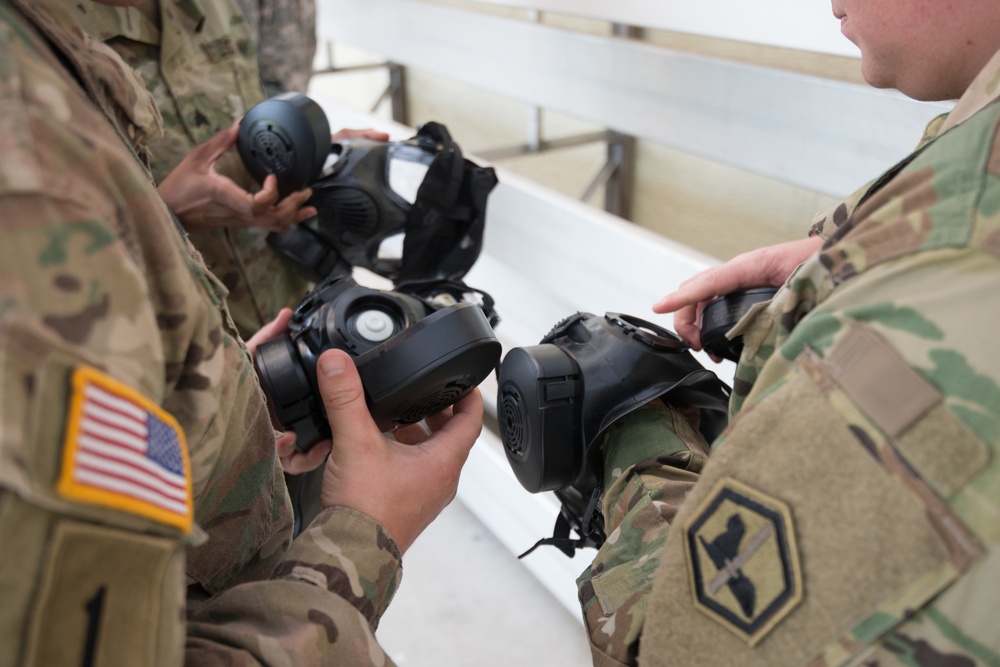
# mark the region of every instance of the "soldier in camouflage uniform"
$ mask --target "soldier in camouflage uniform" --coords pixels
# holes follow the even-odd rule
[[[160,116],[142,83],[111,50],[79,29],[77,7],[62,0],[0,0],[0,211],[0,596],[0,666],[239,664],[391,664],[374,640],[374,628],[400,581],[402,552],[454,494],[461,464],[481,426],[481,399],[474,394],[416,448],[385,440],[367,414],[360,381],[349,357],[337,350],[322,356],[320,383],[337,446],[326,472],[323,513],[290,545],[291,510],[275,451],[274,431],[248,354],[225,308],[223,287],[208,271],[159,197],[145,163],[145,143],[158,136]]]
[[[892,85],[921,100],[962,96],[952,113],[934,120],[915,152],[813,226],[825,244],[793,272],[773,300],[749,312],[730,334],[744,336],[745,347],[736,372],[729,430],[708,444],[677,410],[652,404],[613,424],[602,441],[607,541],[578,583],[596,665],[777,665],[966,666],[1000,664],[1000,599],[996,594],[1000,573],[1000,357],[996,353],[994,303],[1000,282],[1000,4],[987,0],[956,6],[900,0],[834,1],[846,33],[861,46],[864,75],[876,86]],[[699,299],[667,297],[656,309],[664,313]],[[901,24],[909,47],[891,52]]]
[[[237,223],[236,219],[217,221],[212,228],[201,227],[176,204],[171,182],[164,191],[164,180],[195,147],[212,139],[265,97],[258,74],[257,57],[251,30],[234,0],[216,0],[192,2],[146,0],[133,7],[106,7],[88,2],[79,3],[81,25],[92,35],[108,43],[138,72],[153,95],[164,121],[165,137],[151,146],[153,175],[165,199],[189,231],[191,240],[229,291],[228,302],[238,330],[246,339],[276,316],[281,307],[295,307],[309,286],[265,241],[268,230]],[[230,150],[220,157],[214,169],[247,192],[257,187],[234,150]],[[307,198],[296,192],[293,212]],[[283,225],[302,219],[302,215],[284,216]]]
[[[268,97],[289,91],[307,92],[312,71],[316,48],[316,11],[315,0],[237,0],[250,26],[257,49],[260,77]]]

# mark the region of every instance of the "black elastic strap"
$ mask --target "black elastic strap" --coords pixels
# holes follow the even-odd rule
[[[482,248],[487,196],[497,182],[494,169],[480,167],[463,158],[462,151],[442,124],[431,122],[419,128],[416,139],[421,145],[432,146],[436,153],[418,190],[416,200],[408,214],[401,264],[398,279],[402,281],[423,278],[462,278],[475,262]]]
[[[538,546],[549,545],[554,546],[564,553],[568,557],[572,558],[575,553],[575,549],[586,547],[586,538],[582,538],[574,539],[569,537],[570,528],[570,524],[563,514],[560,514],[556,520],[553,537],[541,539],[526,551],[517,557],[521,559],[532,553]]]
[[[517,558],[524,558],[540,546],[547,545],[554,546],[568,557],[573,558],[577,549],[588,548],[600,548],[604,541],[603,530],[598,524],[600,517],[599,508],[603,495],[602,489],[594,489],[578,525],[567,516],[569,509],[564,503],[555,523],[552,537],[541,539]],[[582,536],[578,538],[568,537],[573,528]]]

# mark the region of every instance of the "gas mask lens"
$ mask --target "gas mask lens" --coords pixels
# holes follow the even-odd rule
[[[314,194],[307,203],[317,209],[318,215],[279,233],[269,234],[267,242],[305,276],[317,283],[360,266],[392,281],[459,280],[471,268],[481,249],[488,196],[497,183],[494,170],[468,161],[443,125],[431,122],[420,127],[414,137],[394,143],[357,138],[331,144],[329,126],[321,107],[304,95],[292,93],[257,104],[241,121],[238,149],[245,165],[259,182],[272,173],[279,175],[279,188],[283,196],[309,185]],[[382,253],[379,247],[384,240],[396,234],[407,238],[400,252]]]
[[[411,206],[416,202],[419,189],[424,180],[434,155],[417,146],[406,144],[393,144],[389,149],[387,168],[387,183],[391,192]]]

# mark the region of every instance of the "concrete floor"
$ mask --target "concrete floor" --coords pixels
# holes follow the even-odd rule
[[[591,664],[590,652],[581,620],[568,612],[459,500],[454,501],[420,537],[404,557],[404,573],[401,586],[376,632],[379,642],[400,667],[508,667],[512,665],[556,667],[579,667]]]

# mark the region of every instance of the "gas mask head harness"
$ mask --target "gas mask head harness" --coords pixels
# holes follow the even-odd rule
[[[300,93],[286,93],[254,106],[242,119],[237,147],[251,174],[260,181],[274,172],[282,196],[310,185],[314,193],[307,204],[317,208],[318,216],[268,237],[268,243],[286,257],[305,277],[318,282],[349,267],[362,267],[397,282],[417,280],[450,280],[462,278],[475,262],[481,250],[487,197],[497,182],[494,169],[480,167],[466,159],[443,125],[432,122],[421,126],[414,137],[400,142],[379,142],[360,138],[331,143],[329,122],[319,105]],[[403,234],[402,257],[379,257],[385,239]]]
[[[530,492],[553,490],[562,503],[553,537],[542,540],[522,556],[542,544],[552,544],[571,557],[579,547],[600,547],[605,538],[600,506],[603,473],[600,452],[593,445],[613,422],[655,399],[700,410],[699,430],[710,442],[726,427],[729,387],[692,357],[687,345],[671,332],[652,323],[626,315],[610,312],[601,317],[587,313],[578,313],[559,322],[536,346],[511,349],[506,355],[499,369],[497,407],[500,433],[507,459],[520,483]],[[580,538],[570,538],[572,529]]]

